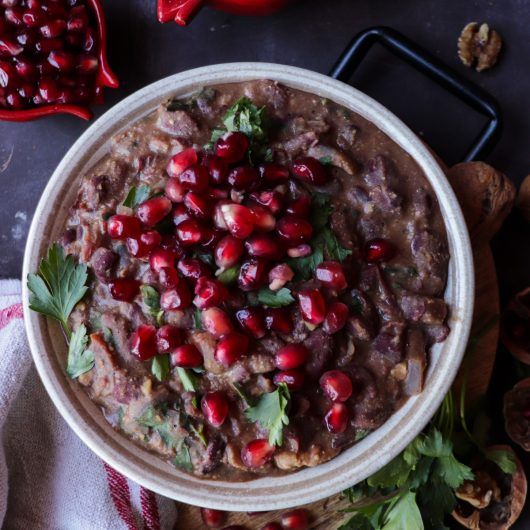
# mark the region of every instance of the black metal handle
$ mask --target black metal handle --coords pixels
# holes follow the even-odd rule
[[[468,161],[484,158],[492,149],[499,139],[502,128],[502,118],[500,106],[492,96],[480,87],[464,78],[433,55],[394,29],[387,27],[374,27],[363,31],[355,36],[329,73],[332,78],[347,82],[373,45],[378,42],[395,55],[403,59],[416,69],[429,77],[471,107],[488,118],[489,120],[472,144],[463,160]]]

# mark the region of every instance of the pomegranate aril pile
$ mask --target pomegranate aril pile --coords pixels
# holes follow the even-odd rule
[[[62,2],[55,0],[43,0],[37,3],[27,0],[21,0],[11,7],[0,6],[0,108],[18,110],[31,108],[50,103],[85,104],[95,100],[98,92],[97,75],[99,64],[99,39],[96,29],[96,22],[90,6],[81,0],[74,2]]]

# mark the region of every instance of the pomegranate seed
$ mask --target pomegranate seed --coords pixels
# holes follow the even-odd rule
[[[395,255],[396,251],[394,245],[387,240],[379,238],[369,240],[366,244],[365,252],[367,261],[370,262],[386,261],[390,259]]]
[[[195,368],[201,366],[203,363],[203,356],[196,346],[192,344],[184,344],[174,349],[170,356],[170,365],[185,368]]]
[[[84,51],[88,52],[92,52],[94,49],[96,45],[97,39],[98,41],[97,36],[94,29],[89,27],[84,33],[83,42],[82,46]]]
[[[282,263],[273,267],[269,272],[268,278],[270,283],[269,284],[269,288],[272,290],[278,290],[284,286],[287,282],[291,281],[294,277],[294,273],[290,267],[286,263]]]
[[[276,225],[276,229],[280,237],[289,244],[293,244],[295,245],[305,243],[311,238],[313,231],[312,225],[307,220],[292,216],[285,216],[278,221]]]
[[[173,220],[173,224],[174,222],[175,226],[179,225],[182,221],[188,220],[192,218],[189,212],[183,204],[177,204],[174,208],[172,214]]]
[[[216,391],[218,392],[210,392],[204,395],[201,401],[201,409],[206,419],[212,426],[217,428],[221,426],[227,418],[229,410],[229,405],[225,396],[222,392]]]
[[[241,289],[245,291],[254,290],[265,284],[267,277],[267,263],[262,259],[256,258],[244,262],[241,266],[238,277],[238,284]]]
[[[67,45],[71,48],[80,49],[82,48],[83,44],[83,36],[80,34],[74,33],[70,33],[65,36],[65,37]]]
[[[131,337],[131,353],[139,359],[143,361],[148,360],[157,354],[156,331],[155,326],[142,324],[134,331]]]
[[[16,71],[14,65],[6,61],[0,61],[0,87],[4,88],[11,84],[16,80]]]
[[[160,245],[164,250],[168,250],[172,251],[175,255],[176,259],[180,259],[184,255],[184,251],[175,235],[171,234],[162,234],[162,240]]]
[[[221,309],[216,307],[212,307],[202,311],[201,318],[202,327],[208,332],[216,338],[219,338],[233,332],[233,327],[232,323],[226,312]]]
[[[231,366],[243,356],[246,354],[249,346],[249,340],[247,336],[236,332],[232,332],[222,337],[218,343],[215,352],[215,357],[218,362],[227,367]]]
[[[223,230],[228,230],[228,226],[224,218],[221,208],[226,205],[230,205],[234,204],[230,201],[225,199],[220,199],[217,203],[214,208],[213,220],[216,227]]]
[[[311,254],[312,250],[311,246],[307,244],[301,244],[303,245],[298,245],[298,246],[287,249],[287,255],[292,258],[298,258],[307,256]]]
[[[283,528],[281,524],[274,522],[269,522],[262,527],[261,530],[283,530]]]
[[[12,57],[16,56],[23,52],[24,48],[17,43],[11,40],[4,36],[0,37],[0,55]]]
[[[42,12],[35,10],[29,10],[23,13],[22,20],[26,27],[37,27],[43,24],[46,20],[46,15]]]
[[[227,228],[233,236],[242,239],[246,239],[252,232],[254,228],[254,216],[251,210],[244,206],[234,203],[227,204],[220,205],[221,214]]]
[[[286,209],[286,213],[292,215],[299,217],[305,218],[309,216],[311,209],[311,199],[310,195],[306,193],[302,193],[300,196],[289,204]]]
[[[281,521],[282,526],[284,530],[306,530],[309,526],[309,519],[307,511],[303,509],[297,509],[286,513],[282,516]]]
[[[270,163],[260,167],[260,171],[262,178],[266,181],[273,183],[283,182],[289,180],[289,172],[287,168],[279,164],[274,163]]]
[[[234,188],[238,190],[245,190],[251,187],[257,183],[259,179],[259,174],[257,170],[249,166],[240,166],[231,170],[228,176],[228,183]]]
[[[150,266],[152,270],[158,273],[163,268],[174,268],[175,261],[176,259],[176,255],[173,251],[161,248],[157,248],[151,253],[150,258]]]
[[[265,321],[267,329],[280,333],[284,334],[288,334],[292,332],[294,325],[291,316],[289,312],[286,308],[267,308],[265,314]]]
[[[136,238],[140,236],[141,232],[141,225],[139,220],[133,216],[121,215],[114,215],[109,218],[107,222],[107,234],[113,239],[118,239],[122,240],[128,238]]]
[[[98,58],[92,55],[88,54],[80,54],[77,59],[77,69],[81,74],[86,75],[97,71],[99,64]]]
[[[347,307],[344,303],[340,302],[333,302],[328,308],[327,313],[325,319],[323,323],[323,328],[325,332],[329,334],[333,334],[341,330],[346,324],[349,312]]]
[[[220,138],[218,140],[215,147],[215,154],[230,164],[238,162],[244,157],[249,145],[249,140],[245,134],[238,132],[230,132],[225,134]]]
[[[171,159],[166,169],[167,173],[172,177],[177,177],[186,170],[197,163],[198,159],[196,151],[192,148],[188,148],[174,155]]]
[[[251,199],[260,205],[265,207],[273,213],[276,214],[280,212],[283,206],[283,199],[281,194],[275,190],[265,190],[267,191],[255,192],[251,193],[250,196]]]
[[[49,103],[57,100],[60,96],[60,92],[57,84],[54,80],[48,79],[41,79],[39,83],[39,93],[43,100]]]
[[[157,348],[159,353],[169,353],[169,352],[182,344],[182,331],[175,326],[169,325],[165,325],[158,329],[157,334]]]
[[[152,251],[152,250],[160,245],[162,238],[158,232],[153,230],[142,233],[139,238],[126,238],[126,244],[129,254],[135,257],[140,258],[148,256]]]
[[[353,391],[351,379],[347,374],[339,370],[332,370],[324,373],[320,379],[320,385],[327,397],[334,402],[344,402],[351,396]]]
[[[137,209],[136,215],[144,224],[151,227],[162,221],[171,210],[171,202],[167,197],[160,196],[148,200],[140,204]]]
[[[236,318],[243,330],[247,331],[254,337],[258,339],[263,337],[266,333],[265,321],[263,311],[260,307],[253,307],[249,308],[245,308],[241,309],[236,312]]]
[[[266,463],[270,461],[275,451],[275,447],[270,445],[266,439],[255,439],[245,445],[241,452],[241,458],[246,467],[253,469],[263,467]]]
[[[15,26],[22,26],[24,23],[23,19],[24,11],[21,7],[15,6],[6,9],[4,13],[5,19],[11,24]],[[0,47],[1,50],[1,44]]]
[[[199,278],[196,284],[194,292],[195,292],[194,305],[200,309],[221,305],[228,297],[228,292],[224,284],[217,280],[211,279],[204,276]]]
[[[109,283],[110,291],[113,298],[120,301],[128,302],[132,302],[134,298],[138,295],[140,287],[140,282],[136,280],[128,278],[119,278]]]
[[[193,165],[178,175],[178,177],[180,182],[186,189],[194,191],[199,192],[205,191],[208,186],[209,180],[209,175],[207,169],[202,166],[198,165]]]
[[[256,234],[249,238],[245,243],[246,250],[250,256],[263,258],[273,260],[279,260],[284,256],[285,252],[281,244],[272,236],[263,234]]]
[[[182,185],[177,177],[172,177],[167,181],[165,191],[166,196],[174,203],[179,203],[183,202],[186,194],[186,188]]]
[[[163,310],[181,310],[190,306],[192,302],[192,295],[190,290],[185,281],[179,281],[176,286],[163,292],[160,298],[160,305]]]
[[[305,364],[309,357],[309,350],[302,344],[287,344],[278,350],[275,356],[275,363],[277,368],[281,370],[291,370]]]
[[[207,156],[209,157],[202,162],[208,169],[210,175],[210,179],[212,183],[217,185],[221,185],[225,183],[227,179],[229,170],[226,161],[214,155]]]
[[[16,92],[11,92],[13,93],[9,93],[6,97],[6,101],[9,107],[13,108],[14,109],[23,109],[25,105],[25,101],[24,100],[20,94]]]
[[[281,383],[285,383],[289,389],[294,391],[299,390],[303,387],[305,380],[305,376],[304,372],[298,369],[289,370],[278,372],[274,375],[273,380],[274,384],[278,385]]]
[[[195,217],[202,219],[207,219],[211,214],[211,206],[203,197],[196,193],[190,191],[185,195],[184,200],[184,204],[190,213]]]
[[[55,50],[61,50],[64,46],[64,41],[58,37],[54,39],[42,39],[37,41],[35,45],[35,50],[42,55],[46,55]]]
[[[293,175],[300,180],[316,186],[321,186],[325,184],[329,181],[329,175],[325,168],[317,159],[310,157],[301,157],[293,162],[292,171]]]
[[[69,32],[80,32],[85,30],[88,25],[88,15],[84,6],[75,6],[70,12],[70,16],[67,22],[67,28]]]
[[[315,278],[327,287],[340,291],[341,291],[347,288],[347,283],[342,265],[337,261],[322,261],[317,267],[315,273]]]
[[[219,528],[225,522],[227,517],[227,513],[223,511],[212,509],[201,508],[201,516],[204,523],[207,527],[212,528]]]
[[[197,281],[200,277],[209,276],[211,275],[211,272],[207,265],[202,261],[198,259],[190,258],[182,258],[177,265],[177,269],[182,276],[192,281]]]
[[[348,425],[349,417],[349,413],[347,407],[342,403],[334,403],[325,416],[324,420],[327,428],[329,432],[336,434],[343,433],[346,429]]]
[[[244,249],[242,241],[230,235],[227,235],[217,243],[214,253],[216,266],[225,269],[234,266],[240,259],[243,253]]]
[[[176,287],[179,282],[179,277],[177,272],[174,268],[168,267],[162,267],[159,271],[158,279],[161,286],[166,289],[170,289]]]
[[[298,294],[298,298],[300,311],[304,320],[312,324],[317,325],[323,322],[326,314],[326,303],[320,291],[315,288],[310,288],[302,290]]]
[[[36,87],[33,85],[29,83],[22,83],[18,89],[18,94],[19,92],[20,96],[26,99],[30,99],[31,98],[35,95],[36,91]]]
[[[40,27],[40,31],[42,35],[46,38],[55,38],[61,36],[66,30],[66,21],[59,19],[49,21]]]
[[[75,65],[75,60],[73,55],[69,52],[62,50],[55,50],[50,52],[48,56],[48,61],[52,66],[60,71],[65,72],[72,70]]]
[[[276,220],[270,211],[266,208],[260,205],[252,204],[248,206],[254,216],[254,223],[257,230],[261,231],[266,232],[270,231],[274,229],[276,225]]]
[[[23,78],[29,80],[34,80],[38,74],[37,68],[34,63],[30,60],[21,56],[18,56],[15,62],[15,67],[18,75]]]
[[[199,244],[203,238],[204,232],[203,227],[199,223],[193,219],[188,219],[190,220],[185,220],[178,224],[176,228],[176,234],[183,246],[189,246]]]

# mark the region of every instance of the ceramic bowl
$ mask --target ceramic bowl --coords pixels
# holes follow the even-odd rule
[[[53,402],[66,421],[87,446],[110,465],[134,481],[160,494],[186,503],[230,511],[250,511],[280,509],[312,502],[332,495],[364,479],[378,470],[398,454],[416,437],[436,411],[456,375],[467,343],[472,317],[474,293],[474,274],[470,242],[461,209],[441,167],[421,140],[385,107],[351,86],[314,72],[289,66],[260,63],[233,63],[205,67],[177,74],[150,85],[128,97],[99,118],[74,144],[56,169],[43,193],[32,222],[24,258],[23,279],[30,272],[34,272],[50,244],[59,238],[68,210],[75,198],[81,176],[107,151],[112,136],[154,109],[161,102],[174,95],[185,96],[208,85],[264,78],[276,80],[289,86],[328,98],[368,119],[411,155],[423,170],[438,199],[447,231],[451,257],[445,298],[450,307],[450,326],[452,330],[446,341],[432,347],[424,392],[410,399],[382,426],[360,442],[327,463],[279,477],[266,477],[246,482],[229,482],[201,479],[184,473],[132,443],[108,424],[100,411],[88,398],[78,383],[67,378],[65,371],[66,344],[58,326],[28,309],[28,291],[24,279],[23,301],[26,327],[33,358],[41,378]]]

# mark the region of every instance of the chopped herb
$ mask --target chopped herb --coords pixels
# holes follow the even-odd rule
[[[371,431],[370,430],[360,429],[356,431],[354,440],[355,442],[359,441],[363,439],[370,434]]]
[[[193,466],[189,449],[186,443],[182,443],[181,447],[177,452],[175,457],[173,461],[174,465],[178,468],[184,470],[188,472],[193,472]]]
[[[230,284],[236,281],[240,270],[239,266],[236,266],[226,269],[220,273],[217,277],[218,280],[225,284]]]
[[[69,341],[71,335],[71,331],[68,324],[68,318],[74,307],[84,296],[88,288],[86,284],[88,276],[86,264],[76,264],[73,257],[69,255],[65,256],[63,248],[58,244],[54,244],[50,248],[46,257],[42,259],[37,274],[28,274],[27,283],[30,292],[29,307],[35,311],[59,321]]]
[[[185,390],[189,392],[196,392],[198,383],[196,376],[191,371],[184,368],[178,367],[177,372]]]
[[[199,308],[195,308],[193,315],[193,317],[194,329],[198,330],[202,330],[202,324],[201,311]]]
[[[167,379],[171,371],[170,367],[169,354],[163,355],[157,355],[152,359],[151,370],[152,374],[156,377],[157,380],[161,382]]]
[[[517,464],[515,460],[514,455],[510,452],[505,450],[499,449],[489,449],[485,451],[484,456],[489,460],[493,462],[501,469],[503,473],[509,474],[511,475],[515,473],[517,469]]]
[[[323,165],[327,166],[332,164],[332,160],[330,156],[326,156],[319,158],[320,163]]]
[[[119,428],[122,428],[123,426],[124,415],[125,415],[124,407],[120,406],[117,413],[117,424]]]
[[[322,229],[328,224],[331,212],[330,199],[329,195],[322,193],[314,193],[312,196],[312,200],[310,216],[311,223],[315,231]]]
[[[261,289],[258,293],[257,297],[259,302],[266,306],[275,308],[280,307],[288,306],[295,301],[291,293],[290,289],[284,287],[276,291],[273,291],[267,288]]]
[[[192,431],[206,448],[207,444],[207,440],[204,433],[204,425],[200,424],[198,428],[193,425],[193,423],[190,423],[189,426]]]
[[[148,312],[156,321],[158,326],[161,324],[164,312],[160,307],[160,295],[156,289],[149,285],[141,285],[140,290],[142,295],[143,303],[148,307]]]
[[[183,438],[179,430],[179,425],[169,419],[164,411],[155,409],[156,408],[150,405],[136,421],[140,425],[149,428],[158,433],[164,444],[170,448],[177,448],[183,443]]]
[[[245,415],[250,421],[259,422],[262,428],[267,429],[269,433],[269,444],[281,446],[283,442],[283,427],[289,424],[289,420],[286,411],[290,401],[290,395],[287,387],[283,382],[278,387],[274,392],[263,394],[259,397],[257,404],[246,410]]]
[[[196,258],[200,260],[209,266],[214,267],[215,265],[214,258],[212,254],[207,252],[203,252],[197,251],[192,255]]]
[[[70,341],[68,351],[67,366],[66,371],[69,377],[75,378],[92,369],[95,362],[94,355],[91,351],[86,349],[88,341],[87,331],[85,325],[81,324],[77,328],[72,335]]]
[[[245,392],[241,386],[241,385],[232,382],[231,385],[239,396],[243,402],[245,406],[245,408],[249,408],[253,406],[255,403],[254,404],[254,399]]]
[[[134,208],[140,204],[146,201],[150,196],[150,187],[146,185],[142,185],[138,187],[131,187],[122,205],[130,208]]]

